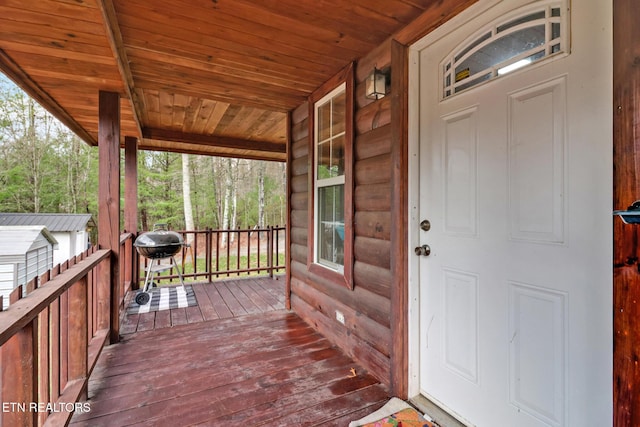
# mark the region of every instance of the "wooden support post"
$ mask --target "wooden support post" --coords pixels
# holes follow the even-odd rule
[[[293,113],[289,112],[287,116],[287,154],[286,177],[286,213],[285,236],[286,240],[285,247],[285,306],[287,310],[292,310],[291,301],[291,243],[292,245],[291,232],[292,228],[291,223],[291,213],[292,207],[291,200],[293,192],[292,185],[293,171],[292,171],[294,159],[293,154],[293,144],[294,140],[292,132],[293,120]]]
[[[138,144],[137,138],[127,136],[125,139],[125,184],[124,182],[125,198],[124,227],[126,232],[133,233],[137,237],[138,227],[138,204],[137,206],[138,197],[137,144]],[[138,257],[132,248],[131,259],[131,285],[134,290],[139,288]]]
[[[391,388],[394,395],[407,399],[408,387],[408,274],[407,270],[408,202],[408,69],[408,55],[406,46],[392,40],[391,47],[391,125],[392,129],[391,158],[391,188],[395,189],[391,195],[391,221],[392,225],[391,234],[391,252],[393,256],[391,266],[392,275],[395,279],[391,289],[391,326],[392,346],[394,350],[391,355]]]
[[[119,273],[120,197],[120,99],[117,93],[100,91],[99,96],[99,128],[98,132],[99,158],[98,236],[99,248],[112,250],[110,260],[105,264],[101,265],[99,276],[98,308],[99,312],[99,328],[110,328],[110,343],[119,342]]]

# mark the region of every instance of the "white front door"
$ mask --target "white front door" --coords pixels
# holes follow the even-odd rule
[[[416,295],[417,351],[415,372],[418,391],[471,425],[501,427],[611,425],[612,416],[612,236],[611,13],[611,2],[600,0],[574,0],[571,12],[571,50],[554,56],[553,51],[537,62],[447,96],[445,86],[470,79],[468,69],[456,70],[447,82],[447,64],[442,61],[470,40],[486,40],[487,31],[515,31],[524,21],[510,19],[542,8],[552,20],[541,25],[552,27],[558,12],[565,17],[569,3],[513,0],[490,7],[483,2],[429,36],[412,54],[419,95],[411,105],[418,107],[415,148],[419,180],[412,202],[418,214],[412,223],[415,246],[430,245],[431,255],[413,257],[412,266],[419,271],[412,295]],[[512,49],[519,36],[494,45],[492,49]],[[427,231],[418,229],[418,221],[428,219],[432,227]],[[566,22],[552,31],[569,32]]]

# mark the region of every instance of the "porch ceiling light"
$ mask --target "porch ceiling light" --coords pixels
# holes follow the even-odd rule
[[[380,70],[374,67],[373,72],[367,77],[366,81],[366,85],[365,94],[367,98],[377,100],[384,97],[386,94],[386,74]]]

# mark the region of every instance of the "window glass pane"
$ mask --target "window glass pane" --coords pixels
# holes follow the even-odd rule
[[[459,61],[463,56],[486,40],[488,40],[491,36],[491,32],[488,32],[483,35],[477,39],[456,55],[455,59],[454,57],[455,62]]]
[[[486,69],[501,63],[520,54],[536,47],[544,45],[545,41],[545,25],[538,25],[533,27],[520,30],[498,39],[481,48],[459,64],[455,69],[456,75],[468,70],[467,75],[471,76]]]
[[[333,126],[332,133],[333,136],[340,134],[345,132],[345,126],[346,122],[345,118],[346,98],[345,92],[342,92],[332,99],[333,106],[332,125]]]
[[[317,174],[317,179],[320,180],[330,178],[332,177],[331,172],[331,141],[329,141],[322,143],[318,145]]]
[[[539,19],[545,20],[545,11],[539,11],[541,12],[534,13],[514,20],[502,25],[497,28],[498,33],[502,32],[508,29],[524,23]]]
[[[560,38],[561,34],[560,30],[561,28],[560,23],[552,23],[552,29],[551,40],[556,40],[554,39]]]
[[[344,175],[345,140],[345,136],[343,135],[324,142],[318,145],[317,174],[317,179],[320,180],[336,177]]]
[[[344,265],[344,185],[331,186],[318,188],[318,215],[317,219],[318,235],[318,261],[319,263],[333,268]]]
[[[331,165],[331,176],[334,177],[344,175],[344,167],[345,145],[345,139],[344,135],[335,138],[332,142]]]
[[[464,83],[456,87],[455,90],[456,93],[464,90],[470,87],[474,86],[491,78],[491,74],[487,73],[470,81]]]
[[[331,137],[331,101],[329,101],[324,104],[318,108],[317,129],[318,127],[318,140],[323,141]]]

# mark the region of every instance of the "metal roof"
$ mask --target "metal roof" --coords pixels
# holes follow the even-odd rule
[[[58,242],[44,226],[0,226],[0,263],[11,262],[23,262],[25,254],[33,249],[40,235],[41,235],[52,245],[54,249],[58,246]]]
[[[45,226],[51,232],[77,231],[86,230],[87,226],[96,226],[90,214],[69,214],[47,213],[0,213],[0,226]]]

